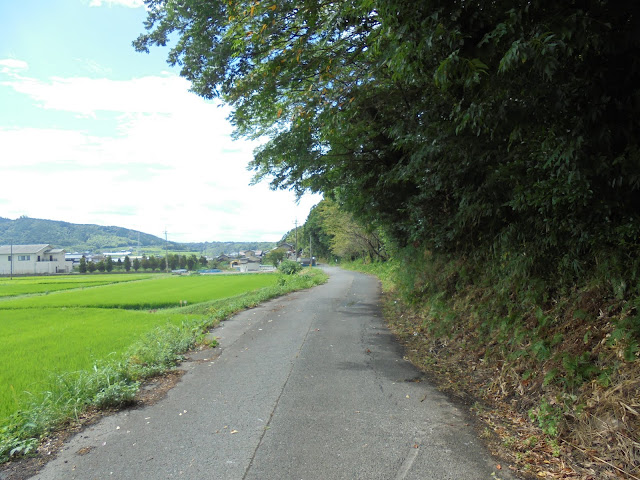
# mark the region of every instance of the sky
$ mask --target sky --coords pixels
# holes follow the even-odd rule
[[[310,210],[322,197],[308,194],[297,203],[293,192],[269,190],[267,181],[250,187],[252,173],[246,169],[257,143],[231,139],[232,128],[227,120],[229,107],[205,100],[189,91],[190,83],[179,76],[179,70],[165,63],[169,48],[152,48],[150,54],[137,53],[130,43],[144,30],[145,9],[142,0],[0,0],[0,217],[13,219],[24,216],[85,224],[114,225],[148,233],[179,242],[230,241],[277,241],[298,222],[303,224]]]

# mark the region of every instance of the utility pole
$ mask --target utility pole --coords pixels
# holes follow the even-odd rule
[[[297,217],[295,220],[295,261],[299,260],[298,259],[298,247],[297,224]]]
[[[13,241],[11,238],[10,255],[11,260],[10,265],[10,278],[12,281],[13,271],[13,260],[14,262],[13,255]]]
[[[309,237],[309,252],[310,262],[310,266],[313,266],[313,262],[312,247],[312,238],[310,234]]]
[[[165,236],[165,270],[167,274],[169,272],[168,263],[168,250],[167,235],[167,231],[165,226],[165,232],[164,230]]]

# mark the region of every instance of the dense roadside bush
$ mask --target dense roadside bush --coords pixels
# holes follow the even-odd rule
[[[303,269],[302,265],[297,262],[290,260],[283,260],[278,266],[278,270],[282,273],[286,275],[292,275],[297,273]]]

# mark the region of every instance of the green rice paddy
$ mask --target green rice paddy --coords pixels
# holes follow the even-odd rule
[[[94,364],[110,358],[119,359],[133,343],[155,327],[168,324],[178,324],[195,316],[177,307],[230,297],[276,284],[278,276],[267,274],[249,275],[176,276],[126,275],[113,275],[70,277],[44,277],[29,279],[0,280],[0,418],[0,422],[25,405],[32,398],[46,391],[56,375],[67,372],[91,369]]]
[[[272,285],[277,281],[275,275],[261,274],[247,275],[174,276],[165,276],[148,279],[144,281],[112,284],[98,288],[86,289],[82,291],[66,291],[51,295],[42,295],[35,297],[24,297],[0,301],[0,310],[11,309],[63,307],[83,307],[137,309],[155,309],[181,306],[181,301],[190,304],[233,296],[252,290]]]
[[[0,298],[29,294],[54,292],[62,290],[104,285],[122,282],[128,282],[150,278],[150,274],[112,275],[83,276],[51,277],[17,277],[12,279],[6,278],[0,278]]]

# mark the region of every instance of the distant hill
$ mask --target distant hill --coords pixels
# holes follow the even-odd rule
[[[277,243],[275,242],[205,242],[203,243],[186,243],[185,246],[195,251],[199,251],[208,256],[217,256],[221,254],[232,254],[241,251],[252,250],[256,251],[257,250],[267,251],[276,247]]]
[[[13,220],[0,217],[0,244],[7,244],[11,242],[18,244],[51,244],[55,247],[83,251],[118,249],[124,248],[138,244],[138,234],[141,245],[164,247],[164,239],[149,234],[115,226],[103,226],[88,224],[75,224],[67,222],[23,217]]]
[[[14,220],[0,217],[0,244],[50,244],[58,248],[63,248],[68,251],[91,251],[98,252],[127,249],[136,249],[139,241],[141,251],[161,253],[165,247],[165,240],[159,237],[138,231],[115,226],[103,226],[91,224],[75,224],[67,222],[23,217]],[[275,247],[275,242],[214,242],[186,243],[168,242],[168,250],[173,251],[181,251],[196,252],[210,256],[250,249],[255,250],[267,250]]]

